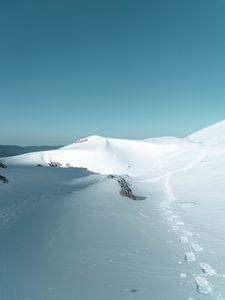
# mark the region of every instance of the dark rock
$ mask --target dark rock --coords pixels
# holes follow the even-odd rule
[[[88,141],[88,138],[87,137],[83,137],[78,139],[74,142],[77,143],[82,143]]]
[[[7,183],[9,183],[9,180],[4,176],[0,175],[0,182]]]
[[[127,182],[124,178],[120,177],[120,179],[118,179],[118,182],[121,188],[120,194],[123,196],[127,197],[133,200],[136,200],[135,196],[133,195],[132,191]]]
[[[40,164],[36,165],[39,167],[42,167],[42,165]]]
[[[121,195],[129,198],[133,200],[136,200],[135,196],[133,194],[131,189],[128,185],[123,183],[124,182],[120,183],[119,181],[120,187],[121,185],[121,189],[120,193]]]
[[[1,162],[0,163],[0,168],[7,168],[7,166]]]
[[[136,200],[136,198],[132,192],[131,188],[130,188],[128,183],[124,178],[120,176],[112,175],[111,174],[106,177],[110,179],[116,178],[121,188],[120,193],[122,196],[127,197],[133,200]]]
[[[49,165],[51,167],[60,167],[63,165],[58,162],[50,162]]]
[[[143,196],[134,195],[131,188],[130,187],[128,182],[121,176],[117,175],[110,174],[106,176],[108,177],[106,178],[111,179],[116,179],[121,188],[120,193],[122,196],[127,197],[133,200],[136,200],[141,201],[147,199],[145,198],[147,197]],[[126,175],[126,177],[131,177],[127,175]]]

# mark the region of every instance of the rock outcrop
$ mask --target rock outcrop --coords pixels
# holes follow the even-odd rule
[[[9,183],[9,180],[4,176],[0,175],[0,182],[5,183]]]
[[[57,162],[50,162],[49,165],[51,167],[60,167],[63,165],[61,163]]]
[[[0,168],[7,168],[7,167],[4,163],[0,162]]]
[[[120,193],[122,196],[127,197],[133,200],[136,200],[136,198],[133,193],[131,187],[130,189],[129,185],[126,180],[122,177],[121,176],[109,175],[108,178],[115,178],[120,186],[121,188]]]
[[[77,143],[82,143],[88,141],[88,137],[83,137],[78,139],[74,142]]]

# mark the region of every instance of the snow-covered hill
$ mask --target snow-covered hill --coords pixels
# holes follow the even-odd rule
[[[0,166],[0,174],[10,181],[6,183],[0,182],[0,256],[1,260],[0,277],[0,299],[7,300],[33,299],[65,300],[120,300],[124,299],[151,300],[180,300],[225,299],[225,228],[225,187],[224,183],[225,169],[225,122],[220,122],[185,138],[165,137],[136,141],[90,136],[60,149],[33,153],[2,159]],[[135,196],[135,200],[122,196],[120,192],[121,186],[118,179],[124,178]],[[62,167],[49,167],[55,164]],[[113,173],[117,176],[107,176]]]
[[[62,148],[56,150],[31,153],[13,157],[7,158],[4,161],[9,165],[24,165],[35,166],[39,164],[47,166],[51,163],[57,162],[63,167],[69,166],[74,167],[84,167],[91,171],[103,174],[127,174],[131,176],[142,176],[157,172],[160,173],[158,166],[158,162],[164,158],[174,156],[178,157],[187,151],[190,153],[194,153],[199,150],[200,146],[198,144],[194,144],[182,139],[162,138],[142,141],[115,139],[96,136],[91,136],[82,140]]]
[[[199,142],[212,145],[213,144],[225,143],[225,120],[222,121],[221,121],[208,127],[198,131],[190,135],[189,136],[188,138],[192,141]]]

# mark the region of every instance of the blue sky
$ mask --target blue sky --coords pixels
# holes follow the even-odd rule
[[[79,136],[95,134],[114,137],[139,138],[167,135],[181,136],[225,118],[225,0],[111,0],[62,0],[1,0],[0,5],[0,85],[1,123],[0,144],[34,145],[39,144],[64,144],[69,143]]]

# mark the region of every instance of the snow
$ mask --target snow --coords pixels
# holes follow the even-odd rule
[[[197,287],[197,291],[202,294],[210,294],[210,295],[212,294],[212,290],[209,283],[206,278],[205,278],[201,276],[196,276],[195,279]]]
[[[212,125],[211,126],[198,131],[192,134],[188,137],[191,141],[204,143],[209,145],[214,144],[224,143],[225,141],[225,134],[224,136],[225,130],[225,120],[224,120]]]
[[[138,176],[150,173],[153,167],[157,172],[157,166],[154,166],[155,161],[161,157],[170,153],[175,153],[178,147],[176,144],[166,145],[158,143],[148,143],[141,141],[136,141],[113,139],[105,138],[97,136],[90,136],[85,142],[79,143],[75,143],[57,150],[32,153],[8,158],[4,161],[9,165],[13,164],[20,165],[34,165],[41,164],[45,165],[56,161],[60,163],[65,167],[68,163],[74,167],[85,167],[91,171],[103,174],[125,174]]]
[[[140,300],[225,299],[225,228],[225,187],[224,183],[225,165],[225,120],[193,134],[186,138],[165,137],[142,140],[127,140],[93,136],[56,150],[38,152],[0,159],[8,168],[0,168],[0,174],[9,179],[9,184],[0,183],[0,255],[1,259],[0,278],[0,299],[8,300],[33,299],[59,300],[63,299],[96,300],[105,299],[110,300],[135,299]],[[106,176],[110,174],[121,176],[126,180],[138,200],[135,201],[120,195],[120,187],[116,179]],[[59,162],[63,167],[49,167],[50,162]]]
[[[216,271],[212,268],[212,266],[206,263],[199,263],[199,265],[203,272],[204,273],[208,276],[212,276],[217,275]]]
[[[185,260],[188,262],[192,262],[196,261],[196,257],[194,253],[192,252],[185,252]]]

